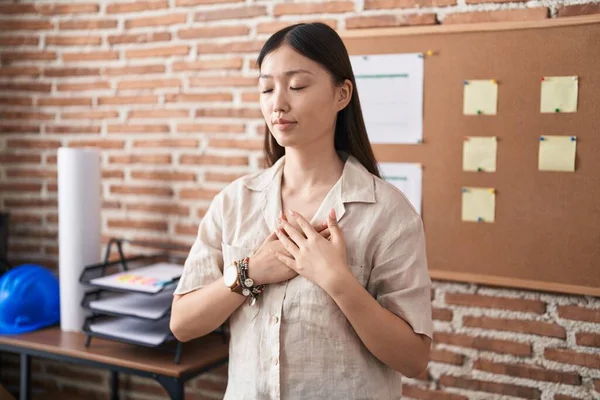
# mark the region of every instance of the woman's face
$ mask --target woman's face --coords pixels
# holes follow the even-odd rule
[[[347,105],[350,99],[351,89],[351,82],[347,81],[341,86],[336,86],[327,70],[319,64],[300,54],[287,45],[283,45],[266,56],[261,66],[261,74],[259,79],[260,101],[262,113],[269,128],[279,145],[286,147],[302,147],[308,144],[314,145],[318,142],[326,143],[332,140],[334,132],[337,113]]]

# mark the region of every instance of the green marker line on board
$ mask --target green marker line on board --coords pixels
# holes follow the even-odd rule
[[[356,75],[355,78],[366,79],[390,78],[408,78],[410,74],[376,74],[374,75]]]
[[[408,181],[408,178],[404,176],[384,176],[384,180],[395,180]]]

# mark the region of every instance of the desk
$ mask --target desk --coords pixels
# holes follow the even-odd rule
[[[0,336],[0,351],[19,353],[21,359],[20,400],[30,400],[30,379],[31,357],[37,357],[101,368],[110,370],[111,400],[119,400],[119,373],[125,373],[154,379],[163,386],[173,400],[184,400],[184,382],[227,362],[228,358],[228,347],[221,334],[214,333],[184,344],[180,363],[175,365],[173,353],[150,348],[94,338],[88,348],[85,347],[86,334],[76,332],[62,332],[58,326],[17,336]]]

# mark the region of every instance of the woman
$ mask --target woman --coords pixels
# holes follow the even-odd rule
[[[231,334],[228,385],[224,399],[396,399],[401,397],[401,374],[414,378],[427,367],[432,332],[429,276],[427,270],[422,221],[403,194],[380,178],[365,128],[348,54],[338,34],[324,23],[296,24],[274,34],[265,44],[258,57],[261,110],[266,121],[265,152],[269,169],[236,180],[215,197],[201,223],[172,303],[171,330],[183,342],[212,332],[229,318]]]

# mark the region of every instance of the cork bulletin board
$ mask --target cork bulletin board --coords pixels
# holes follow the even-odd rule
[[[424,65],[423,144],[374,144],[374,151],[379,162],[414,162],[423,164],[423,191],[422,214],[425,225],[430,274],[433,279],[470,282],[547,291],[600,296],[600,15],[543,21],[499,23],[481,25],[378,29],[340,33],[351,55],[434,52],[431,56],[426,55]],[[574,113],[540,113],[541,78],[545,76],[579,76],[578,110]],[[572,135],[577,137],[575,172],[553,172],[537,170],[540,135]],[[498,83],[497,115],[463,115],[463,82],[468,79],[495,79]],[[494,136],[498,138],[496,172],[466,172],[462,170],[463,141],[466,136]],[[461,189],[466,186],[496,189],[495,223],[463,222],[461,218]]]

